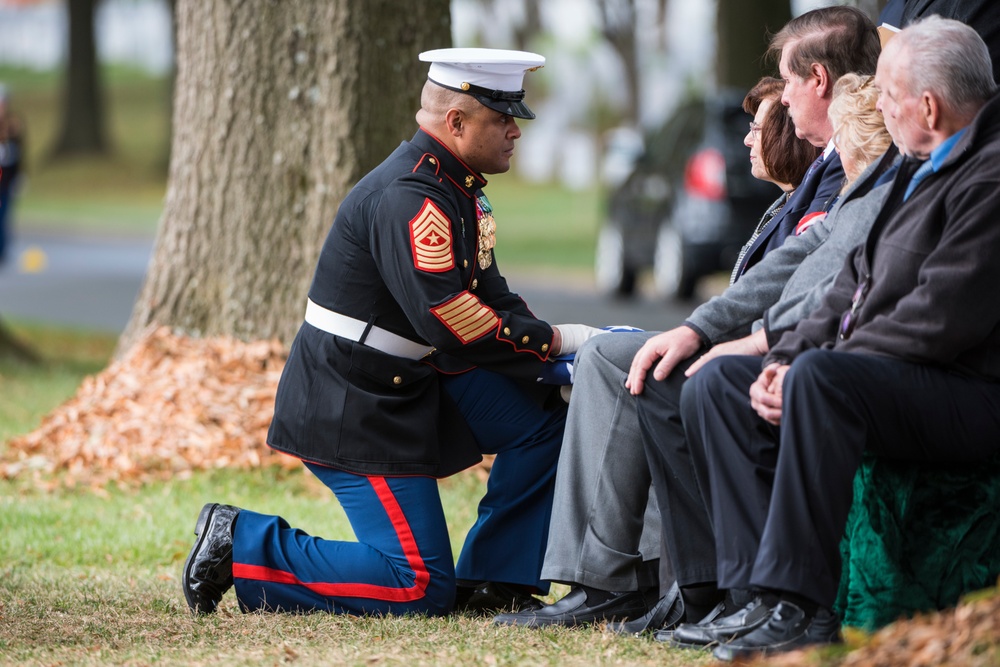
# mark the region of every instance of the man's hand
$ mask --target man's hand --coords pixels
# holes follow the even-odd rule
[[[685,372],[686,377],[690,377],[702,367],[708,361],[719,356],[734,355],[763,356],[769,351],[769,347],[764,329],[758,329],[758,331],[743,338],[715,345],[690,366]]]
[[[649,338],[633,358],[626,384],[632,395],[638,395],[642,393],[647,373],[652,366],[659,360],[653,372],[653,379],[660,381],[664,380],[680,362],[692,356],[701,346],[701,339],[693,329],[683,325]]]
[[[765,367],[755,382],[751,385],[749,393],[751,405],[761,418],[774,425],[779,425],[781,420],[782,406],[782,389],[783,379],[790,366],[773,363]]]

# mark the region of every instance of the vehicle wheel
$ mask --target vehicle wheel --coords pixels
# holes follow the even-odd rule
[[[671,224],[662,224],[658,232],[654,256],[653,276],[656,293],[664,297],[688,300],[693,296],[698,276],[692,269],[690,259],[685,251],[683,241],[679,233]]]
[[[606,225],[599,232],[595,256],[595,276],[597,287],[601,294],[626,297],[633,294],[636,282],[636,272],[626,262],[623,236],[620,228],[614,225]]]

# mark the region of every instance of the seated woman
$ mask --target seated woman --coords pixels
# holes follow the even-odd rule
[[[730,284],[734,283],[739,273],[745,253],[751,248],[761,233],[771,225],[801,182],[810,165],[820,155],[820,149],[796,136],[793,123],[787,108],[780,102],[785,82],[773,77],[763,77],[749,92],[743,102],[744,111],[754,116],[743,142],[750,150],[751,173],[755,178],[773,183],[782,190],[782,194],[765,212],[753,233],[741,250],[730,278]]]

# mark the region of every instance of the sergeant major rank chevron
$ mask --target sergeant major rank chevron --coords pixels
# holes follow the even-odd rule
[[[428,198],[419,213],[410,221],[411,235],[411,243],[415,267],[420,270],[431,272],[443,272],[451,270],[454,266],[452,247],[451,224],[447,216]]]

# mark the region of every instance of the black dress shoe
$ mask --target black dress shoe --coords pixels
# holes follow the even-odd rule
[[[671,645],[684,648],[706,648],[719,644],[730,642],[751,632],[765,624],[770,617],[773,608],[767,604],[758,596],[745,606],[734,613],[707,622],[703,621],[696,624],[683,624],[677,627],[670,641]]]
[[[672,630],[685,619],[685,605],[678,584],[675,582],[666,594],[644,615],[633,620],[612,622],[607,625],[609,629],[619,634],[636,635],[652,632]]]
[[[214,612],[223,595],[233,584],[232,569],[233,565],[232,554],[233,549],[232,530],[240,509],[232,506],[209,503],[204,506],[199,514],[195,529],[196,541],[186,561],[182,575],[182,587],[187,602],[192,612],[206,614]]]
[[[728,661],[745,658],[760,654],[790,651],[812,645],[837,643],[840,639],[840,619],[828,610],[820,609],[814,614],[809,614],[793,603],[783,600],[773,610],[766,623],[752,632],[716,648],[713,654],[718,659]]]
[[[578,585],[557,602],[534,610],[500,614],[494,617],[493,622],[498,625],[517,625],[529,627],[537,627],[553,625],[572,626],[584,625],[606,620],[635,618],[645,613],[648,609],[643,594],[639,591],[619,593],[604,593],[608,598],[600,602],[588,604],[588,588]]]
[[[541,607],[543,603],[528,592],[529,587],[521,585],[496,582],[480,582],[473,584],[460,584],[456,586],[456,599],[454,611],[480,615],[492,615],[499,612],[537,609]]]
[[[682,625],[685,619],[682,618],[671,626],[664,625],[663,627],[654,631],[653,637],[655,641],[673,644],[674,638],[675,630]],[[723,616],[725,612],[725,602],[719,602],[712,610],[697,622],[697,625],[705,625],[714,622]]]

